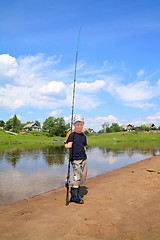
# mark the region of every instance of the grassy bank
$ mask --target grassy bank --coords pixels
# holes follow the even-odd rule
[[[90,135],[88,138],[88,142],[93,145],[99,143],[118,143],[125,142],[123,143],[134,142],[139,142],[156,141],[160,141],[160,133],[154,132],[119,132],[117,133],[112,133],[101,135],[102,134],[96,135]]]
[[[106,145],[116,143],[122,143],[126,144],[136,142],[145,142],[160,141],[160,133],[154,132],[122,132],[118,133],[102,134],[92,135],[88,136],[88,141],[89,145],[93,146],[98,144],[102,145]],[[64,138],[60,137],[49,137],[45,135],[41,132],[33,133],[28,133],[23,135],[19,134],[17,136],[6,133],[4,131],[0,131],[0,144],[27,144],[40,144],[42,143],[49,144],[53,143],[53,139],[63,140],[62,141],[62,142],[55,142],[58,143],[64,144],[63,143]]]
[[[40,132],[30,133],[24,134],[12,135],[3,131],[0,131],[0,144],[41,144],[46,143],[44,144],[49,144],[53,143],[53,139],[65,140],[61,137],[49,137]],[[56,142],[59,143],[64,143],[62,142]]]
[[[107,152],[111,151],[116,153],[120,151],[125,151],[129,152],[130,155],[132,155],[132,151],[143,152],[144,155],[145,151],[147,155],[149,153],[152,155],[156,155],[157,150],[160,149],[160,133],[152,132],[137,132],[139,133],[133,132],[123,132],[119,133],[113,133],[102,135],[93,135],[88,137],[88,142],[89,148],[96,147],[103,148],[103,151],[107,151]]]

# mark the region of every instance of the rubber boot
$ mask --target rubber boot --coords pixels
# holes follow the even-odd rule
[[[78,194],[78,198],[83,201],[81,198],[80,194],[79,196],[80,187],[79,185],[77,193]]]
[[[78,194],[78,188],[73,188],[72,186],[71,191],[71,197],[70,202],[74,202],[79,204],[83,204],[84,202]]]

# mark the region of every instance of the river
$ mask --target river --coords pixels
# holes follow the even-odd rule
[[[25,145],[27,146],[19,145],[5,145],[7,146],[0,145],[0,207],[8,205],[20,200],[26,199],[35,195],[59,188],[64,187],[67,170],[68,160],[68,153],[64,146],[59,146],[57,143],[52,145]],[[127,147],[121,149],[96,146],[92,147],[88,147],[87,151],[88,161],[88,178],[90,178],[139,161],[158,154],[160,150],[157,143],[155,146],[149,147],[149,142],[146,147],[142,146],[142,147]]]

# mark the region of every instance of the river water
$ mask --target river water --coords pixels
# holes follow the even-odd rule
[[[19,145],[5,146],[0,146],[0,206],[8,205],[20,200],[26,199],[35,195],[59,188],[64,186],[67,171],[68,159],[68,153],[64,146],[54,145],[27,146]],[[87,149],[88,163],[88,178],[90,178],[139,161],[158,154],[160,151],[158,145],[152,147],[132,148],[127,146],[122,149],[109,149],[106,147],[90,147]]]

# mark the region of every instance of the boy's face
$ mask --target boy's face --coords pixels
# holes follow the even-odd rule
[[[84,122],[76,121],[78,122],[76,122],[72,125],[75,127],[75,131],[80,132],[82,131],[84,124]]]

